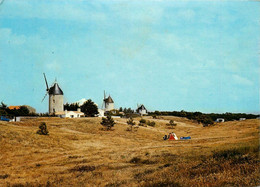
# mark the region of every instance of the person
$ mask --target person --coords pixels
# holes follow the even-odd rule
[[[167,140],[168,138],[166,134],[163,138],[163,140]]]

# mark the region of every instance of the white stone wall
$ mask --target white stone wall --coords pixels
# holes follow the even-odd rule
[[[51,114],[55,112],[59,112],[64,111],[63,99],[63,95],[49,95],[49,113]]]
[[[139,113],[139,114],[143,115],[147,115],[147,111],[145,110],[141,110],[140,108]]]
[[[105,106],[105,111],[109,111],[114,109],[114,103],[106,103]]]

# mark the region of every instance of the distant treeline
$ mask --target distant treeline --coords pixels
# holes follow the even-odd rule
[[[226,113],[220,114],[214,113],[210,113],[194,112],[188,112],[183,110],[181,111],[160,111],[150,112],[149,115],[159,115],[172,116],[185,117],[192,120],[196,120],[199,123],[207,124],[205,123],[212,124],[218,118],[222,118],[226,121],[239,120],[240,118],[253,119],[254,119],[260,116],[259,115],[242,113]]]
[[[25,106],[20,106],[20,108],[18,109],[9,109],[6,104],[5,104],[2,102],[1,101],[0,108],[0,116],[7,116],[11,117],[18,116],[33,116],[38,115],[34,113],[30,113],[28,108]]]

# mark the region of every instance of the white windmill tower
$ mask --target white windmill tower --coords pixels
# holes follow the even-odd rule
[[[42,101],[44,100],[48,93],[49,97],[49,114],[55,114],[55,112],[59,112],[64,110],[63,99],[63,92],[56,81],[55,81],[53,85],[49,88],[45,74],[46,73],[43,73],[46,85],[46,93]]]
[[[106,99],[106,95],[104,90],[104,96],[103,103],[102,107],[103,105],[102,109],[104,106],[104,112],[113,110],[114,108],[114,102],[111,96],[109,95]]]

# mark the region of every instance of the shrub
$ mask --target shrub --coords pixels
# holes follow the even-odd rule
[[[171,127],[172,128],[173,128],[178,125],[176,123],[175,124],[173,120],[170,120],[169,123],[166,124],[166,125]]]
[[[139,126],[146,126],[146,120],[142,118],[139,122]]]
[[[131,128],[130,129],[132,132],[132,129],[135,124],[135,121],[134,123],[132,116],[127,122],[128,126],[129,124]]]
[[[111,130],[112,127],[116,124],[112,118],[111,116],[107,116],[107,118],[103,117],[101,122],[99,123],[103,126],[106,127],[106,130]]]
[[[146,123],[146,120],[142,118],[139,122],[142,123]]]
[[[40,135],[48,135],[48,132],[47,127],[45,122],[43,122],[39,125],[39,129],[36,133]]]
[[[155,127],[154,126],[157,124],[153,121],[149,121],[149,120],[145,123],[149,126]]]

